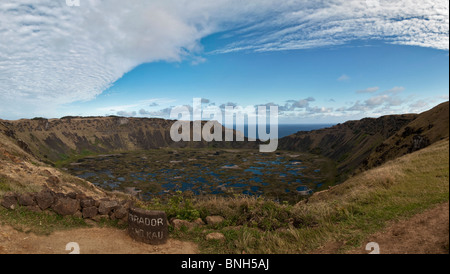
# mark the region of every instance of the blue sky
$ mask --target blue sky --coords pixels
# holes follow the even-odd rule
[[[242,106],[275,105],[279,107],[280,123],[337,123],[349,120],[392,114],[424,111],[448,99],[449,84],[448,25],[448,3],[444,1],[424,2],[398,1],[394,3],[378,0],[321,2],[263,0],[257,5],[252,1],[221,0],[213,3],[201,0],[189,1],[137,1],[130,5],[117,0],[101,1],[80,0],[80,7],[67,7],[63,1],[22,1],[4,1],[0,5],[0,119],[30,118],[40,116],[52,118],[68,115],[115,115],[135,117],[155,117],[168,118],[168,110],[177,105],[192,105],[193,98],[204,98],[205,106],[229,104]]]
[[[305,114],[301,111],[292,118],[280,116],[280,123],[337,123],[352,119],[358,119],[368,116],[374,117],[386,114],[422,111],[448,99],[448,52],[429,48],[385,44],[379,41],[357,41],[350,44],[314,49],[281,51],[260,53],[244,52],[205,55],[205,61],[199,64],[193,64],[189,61],[172,63],[162,62],[143,64],[126,74],[109,89],[92,101],[73,104],[68,106],[72,114],[81,109],[80,114],[104,115],[153,116],[138,114],[141,109],[154,113],[156,117],[167,117],[163,115],[157,115],[160,110],[178,105],[192,105],[193,98],[204,98],[217,105],[225,104],[229,102],[244,106],[274,103],[283,106],[290,100],[315,99],[309,103],[310,107],[333,109],[329,112]],[[391,106],[378,105],[372,109],[351,111],[338,111],[343,108],[349,109],[356,104],[378,97],[387,101],[392,97],[399,101]],[[206,38],[207,48],[214,49],[214,41]]]

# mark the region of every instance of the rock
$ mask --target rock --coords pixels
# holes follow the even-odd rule
[[[210,233],[206,235],[206,240],[212,240],[225,241],[225,237],[222,233],[214,232],[212,233]]]
[[[37,203],[37,204],[41,210],[45,210],[51,207],[55,200],[53,194],[48,190],[44,190],[36,194],[35,199]]]
[[[133,207],[134,207],[134,202],[130,200],[126,200],[121,202],[122,207],[123,207],[127,210]]]
[[[198,219],[194,220],[194,223],[200,226],[205,225],[205,222],[200,218],[196,218]]]
[[[76,199],[82,201],[80,200],[90,199],[86,194],[82,193],[77,193],[76,195]]]
[[[73,217],[80,218],[80,219],[84,217],[83,216],[82,212],[81,212],[77,210],[75,213],[75,214],[72,215]]]
[[[112,212],[108,215],[106,215],[110,218],[109,219],[113,221],[117,219],[116,218],[114,214],[114,212]]]
[[[67,195],[63,193],[57,192],[55,195],[55,197],[59,199],[60,198],[67,198]]]
[[[80,206],[83,208],[95,207],[96,205],[96,201],[94,199],[86,198],[88,199],[84,199],[80,200]]]
[[[18,199],[19,205],[24,206],[34,206],[36,205],[36,201],[34,200],[34,196],[31,194],[29,193],[19,194]]]
[[[114,210],[114,218],[117,219],[123,219],[127,217],[128,217],[128,209],[125,208],[121,206],[118,207],[118,208]]]
[[[8,209],[13,210],[17,207],[17,198],[16,194],[12,193],[9,193],[5,194],[1,203],[2,206]]]
[[[128,232],[131,238],[135,239],[134,240],[154,245],[165,244],[168,239],[168,225],[167,216],[165,212],[161,211],[150,211],[137,208],[130,208],[128,216]]]
[[[78,211],[79,207],[79,201],[74,199],[68,198],[59,198],[56,203],[52,206],[52,209],[57,213],[64,216],[69,215],[73,215]]]
[[[175,219],[171,221],[172,225],[176,231],[182,229],[182,227],[186,227],[189,230],[195,227],[195,225],[186,220]]]
[[[224,220],[224,218],[220,216],[209,216],[207,217],[206,218],[206,223],[209,225],[217,225],[223,222]]]
[[[100,215],[109,215],[113,210],[119,206],[119,203],[116,201],[100,201],[99,208],[98,206],[98,211]]]
[[[430,145],[431,142],[430,141],[426,136],[416,135],[412,137],[414,138],[413,139],[411,145],[411,146],[408,150],[409,153],[419,150],[426,147]]]
[[[71,192],[66,195],[66,196],[72,199],[77,199],[77,193],[73,192]]]
[[[86,219],[92,219],[96,216],[97,216],[98,211],[97,207],[93,206],[89,207],[84,207],[82,210],[82,217]]]

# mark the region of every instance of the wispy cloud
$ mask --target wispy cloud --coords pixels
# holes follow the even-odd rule
[[[405,88],[400,86],[396,86],[396,87],[390,89],[383,92],[383,94],[398,94],[404,91],[405,89]]]
[[[364,93],[373,93],[378,91],[379,89],[379,87],[369,87],[371,88],[367,88],[363,90],[359,90],[355,92],[361,94]]]
[[[341,45],[356,39],[371,39],[384,40],[388,43],[421,46],[442,49],[448,49],[448,25],[449,19],[448,12],[449,8],[447,1],[387,1],[377,0],[357,1],[340,0],[336,1],[290,1],[286,11],[281,8],[275,9],[273,20],[260,22],[256,24],[250,24],[246,27],[236,30],[235,35],[244,38],[222,49],[217,50],[217,52],[228,52],[245,50],[260,51],[270,51],[311,48],[334,45]]]
[[[118,112],[122,111],[125,112],[134,110],[138,108],[156,107],[160,104],[156,102],[165,103],[170,103],[175,101],[176,100],[168,99],[159,99],[158,98],[154,99],[140,100],[130,104],[116,105],[104,107],[101,107],[96,110],[99,113]]]
[[[350,80],[350,77],[348,75],[344,74],[340,76],[337,80],[337,81],[342,82]]]
[[[394,88],[384,91],[367,99],[362,102],[361,101],[357,101],[349,107],[342,107],[337,110],[343,112],[363,112],[372,113],[377,110],[383,109],[384,112],[389,112],[393,106],[394,107],[400,106],[407,102],[407,99],[399,96],[400,93],[406,89],[403,87],[394,87]],[[363,94],[366,93],[375,93],[380,90],[377,86],[372,88],[368,88],[364,90],[357,91],[357,93]]]
[[[77,101],[87,101],[96,97],[133,68],[146,62],[190,60],[194,65],[205,61],[201,39],[215,33],[225,33],[230,39],[228,44],[211,52],[217,54],[238,51],[252,51],[261,52],[311,48],[344,44],[356,39],[374,39],[396,44],[419,46],[449,50],[449,7],[447,1],[400,0],[396,1],[361,0],[311,1],[298,0],[286,1],[271,0],[251,1],[229,0],[138,0],[125,2],[120,0],[82,0],[80,7],[68,7],[64,1],[44,0],[0,1],[0,114],[40,113],[44,114],[58,106]],[[347,76],[343,75],[339,80],[345,80]]]

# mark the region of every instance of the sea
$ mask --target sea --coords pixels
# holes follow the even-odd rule
[[[279,124],[278,127],[278,138],[282,138],[296,133],[300,131],[310,131],[331,127],[335,125],[336,124]],[[254,135],[248,136],[250,135],[248,131],[248,126],[247,124],[243,126],[245,130],[244,133],[245,137],[257,139],[259,139],[258,130],[258,126],[256,126],[256,135]],[[266,133],[269,134],[270,132],[270,126],[266,124]],[[234,129],[236,130],[238,126],[234,125]]]

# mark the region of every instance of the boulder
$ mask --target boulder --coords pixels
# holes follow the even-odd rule
[[[53,194],[49,190],[45,190],[36,194],[35,199],[37,203],[37,204],[41,210],[45,210],[51,207],[55,200]]]
[[[76,195],[76,199],[82,201],[80,200],[90,199],[86,194],[82,193],[77,193]]]
[[[212,233],[210,233],[206,235],[206,240],[210,240],[225,241],[225,237],[222,233],[214,232]]]
[[[79,207],[79,201],[74,199],[68,198],[59,198],[56,203],[52,206],[52,209],[57,213],[64,216],[69,215],[73,215],[78,211]]]
[[[200,226],[205,225],[205,222],[200,218],[198,218],[192,222]]]
[[[36,204],[36,202],[33,195],[29,193],[23,193],[25,194],[20,194],[18,197],[18,201],[21,206],[35,206]]]
[[[82,210],[82,217],[86,219],[91,219],[97,216],[98,211],[97,207],[93,206],[89,207],[84,207]]]
[[[108,215],[115,209],[119,206],[119,203],[116,201],[100,201],[99,208],[98,206],[98,211],[100,215]]]
[[[128,210],[129,209],[133,207],[134,207],[134,202],[130,200],[125,200],[121,202],[122,207],[123,207]]]
[[[72,216],[77,218],[81,218],[79,219],[83,218],[83,216],[82,212],[81,212],[77,210]]]
[[[220,216],[209,216],[207,217],[206,218],[206,223],[209,225],[217,225],[223,222],[224,220],[224,218]]]
[[[96,203],[95,199],[87,198],[85,199],[80,200],[80,206],[83,208],[95,207]]]
[[[123,219],[128,217],[128,209],[125,208],[121,206],[120,206],[114,210],[114,218],[117,219]]]
[[[5,194],[1,203],[2,206],[8,209],[13,210],[17,207],[17,198],[16,194],[12,193],[9,193]]]
[[[171,222],[175,230],[179,230],[183,228],[181,227],[185,227],[189,230],[195,227],[197,225],[192,223],[191,223],[188,221],[187,220],[173,219]]]

